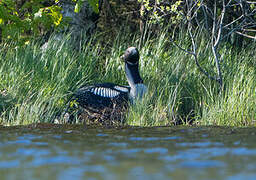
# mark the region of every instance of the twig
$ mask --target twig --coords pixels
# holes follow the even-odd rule
[[[171,42],[177,47],[181,50],[189,54],[193,55],[193,52],[189,51],[184,48],[183,48],[179,45],[171,38]]]
[[[234,32],[245,37],[250,38],[256,40],[256,36],[252,36],[242,33],[238,31]]]

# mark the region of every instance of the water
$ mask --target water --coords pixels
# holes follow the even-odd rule
[[[125,180],[150,179],[192,179],[201,180],[210,179],[245,180],[256,179],[256,128],[231,128],[209,127],[169,127],[147,128],[87,128],[81,126],[42,125],[32,125],[24,127],[0,127],[0,180],[11,179],[59,179],[63,180],[76,179],[88,179],[92,180],[101,179],[111,180],[120,179]]]

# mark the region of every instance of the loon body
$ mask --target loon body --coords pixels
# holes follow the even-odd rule
[[[129,47],[125,52],[125,53],[122,57],[125,63],[125,70],[126,76],[129,86],[124,86],[111,83],[105,83],[82,87],[74,94],[74,98],[78,105],[80,110],[79,115],[83,120],[97,120],[101,122],[107,121],[114,122],[115,120],[122,121],[123,117],[122,116],[124,111],[127,107],[129,100],[132,104],[137,99],[141,99],[146,92],[147,88],[143,83],[143,81],[139,73],[139,53],[136,47]]]

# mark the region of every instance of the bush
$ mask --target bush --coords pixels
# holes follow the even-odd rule
[[[61,9],[60,7],[54,4],[54,2],[49,3],[45,3],[45,0],[28,1],[16,0],[18,1],[8,0],[2,0],[0,3],[0,19],[1,39],[3,41],[18,41],[20,45],[28,42],[29,38],[44,34],[51,29],[57,30],[63,27],[65,23],[62,18]]]

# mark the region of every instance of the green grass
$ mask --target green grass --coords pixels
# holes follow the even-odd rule
[[[234,59],[229,58],[228,61],[232,61],[235,63],[227,63],[226,70],[227,70],[225,82],[225,92],[218,97],[210,92],[209,96],[210,98],[205,97],[203,111],[203,115],[201,120],[201,124],[210,125],[217,125],[240,126],[244,126],[255,125],[256,121],[256,71],[255,64],[250,64],[256,56],[248,56],[248,52],[242,52],[238,55],[234,55]],[[229,53],[232,54],[231,50]],[[238,60],[240,62],[235,62]]]
[[[124,72],[123,63],[119,58],[128,46],[137,46],[140,52],[141,58],[140,65],[141,73],[145,82],[149,87],[149,92],[143,100],[130,108],[127,114],[126,121],[128,125],[149,126],[155,126],[179,124],[192,124],[205,125],[254,126],[256,118],[256,67],[255,63],[256,55],[252,47],[247,50],[235,50],[223,45],[221,52],[223,58],[222,67],[224,79],[224,89],[222,93],[218,93],[218,84],[210,80],[199,72],[191,56],[186,54],[171,44],[168,40],[168,35],[164,32],[153,39],[133,35],[125,36],[121,33],[112,41],[107,42],[103,46],[101,40],[104,35],[97,35],[88,42],[84,44],[82,50],[74,50],[70,45],[68,39],[61,41],[50,41],[49,48],[44,52],[40,51],[40,46],[33,42],[26,46],[13,48],[15,44],[1,44],[0,57],[0,124],[7,125],[29,124],[36,122],[50,122],[64,110],[71,93],[84,84],[90,84],[94,82],[112,82],[127,85]],[[214,66],[209,60],[213,57],[211,53],[205,46],[203,38],[199,47],[200,55],[200,63],[213,74]],[[189,45],[189,41],[182,35],[176,39],[184,45]]]

